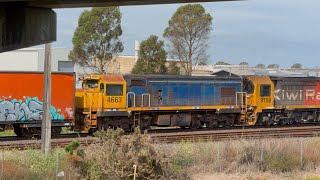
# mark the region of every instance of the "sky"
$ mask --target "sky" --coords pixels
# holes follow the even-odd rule
[[[283,67],[290,67],[295,63],[300,63],[305,67],[315,67],[320,66],[320,0],[249,0],[247,1],[199,3],[213,16],[213,30],[210,34],[208,54],[209,54],[209,64],[213,64],[220,60],[233,64],[237,64],[243,61],[247,62],[253,66],[259,63],[268,64],[276,63]],[[141,41],[147,39],[151,34],[159,36],[163,40],[165,40],[162,36],[164,30],[168,25],[168,21],[179,6],[185,4],[171,4],[169,5],[156,5],[130,6],[120,7],[122,14],[122,25],[123,33],[121,37],[124,47],[123,55],[134,55],[134,40]],[[73,48],[72,39],[74,31],[77,26],[79,16],[84,9],[82,8],[75,8],[71,9],[56,9],[58,26],[57,27],[57,41],[52,44],[55,47]]]

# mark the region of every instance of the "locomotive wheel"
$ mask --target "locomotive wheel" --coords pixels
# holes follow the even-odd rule
[[[7,124],[6,126],[5,124],[4,130],[9,131],[13,131],[14,130],[14,126],[11,124]]]
[[[269,120],[265,122],[265,126],[268,127],[272,125],[272,120]]]
[[[14,125],[14,133],[19,137],[23,137],[22,132],[22,128],[16,125],[15,127]]]
[[[89,130],[89,134],[92,134],[96,132],[97,130],[97,128],[90,128]]]
[[[213,121],[210,121],[207,123],[207,127],[210,129],[217,128],[218,127],[218,123],[217,120],[211,120]]]
[[[52,138],[53,137],[58,137],[60,135],[62,128],[60,127],[53,127],[51,131]]]
[[[21,133],[23,137],[32,138],[34,136],[36,129],[34,128],[27,128],[29,129],[25,128],[22,128],[21,131]]]
[[[100,131],[106,131],[109,127],[110,126],[108,122],[107,124],[107,120],[109,119],[105,118],[98,118],[97,125],[97,130]]]
[[[201,124],[200,121],[196,120],[192,120],[191,127],[191,128],[196,129],[200,129],[201,128]]]
[[[287,119],[281,119],[280,122],[281,125],[286,125],[288,123]]]

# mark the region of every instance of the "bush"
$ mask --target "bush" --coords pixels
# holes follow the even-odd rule
[[[142,135],[140,131],[136,130],[132,136],[123,136],[123,130],[116,129],[115,131],[111,130],[103,131],[95,133],[102,141],[103,143],[93,144],[84,149],[84,155],[75,166],[78,168],[81,173],[82,178],[89,179],[133,179],[133,165],[137,165],[137,179],[168,179],[177,178],[169,169],[169,160],[165,154],[160,152],[157,152],[148,135]]]
[[[73,155],[74,151],[77,150],[77,149],[80,145],[80,141],[78,140],[74,140],[76,141],[73,141],[68,145],[65,147],[65,150],[68,154]]]

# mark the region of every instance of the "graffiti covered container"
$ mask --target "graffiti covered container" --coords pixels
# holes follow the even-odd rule
[[[6,124],[24,122],[34,122],[42,119],[43,109],[42,111],[43,101],[43,73],[37,72],[0,72],[0,124]],[[74,73],[52,73],[51,106],[51,113],[52,121],[56,122],[74,119],[74,110],[75,78]]]

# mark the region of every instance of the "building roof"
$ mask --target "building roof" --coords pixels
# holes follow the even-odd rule
[[[225,65],[218,66],[214,65],[204,65],[206,66],[201,66],[197,67],[193,73],[193,75],[199,75],[199,74],[203,75],[208,74],[216,76],[228,76],[232,75],[241,76],[258,75],[263,76],[286,77],[311,77],[309,76],[319,77],[320,75],[320,69],[278,69],[268,68],[264,69],[256,68],[252,68],[245,66],[235,66],[229,65],[231,66]]]

